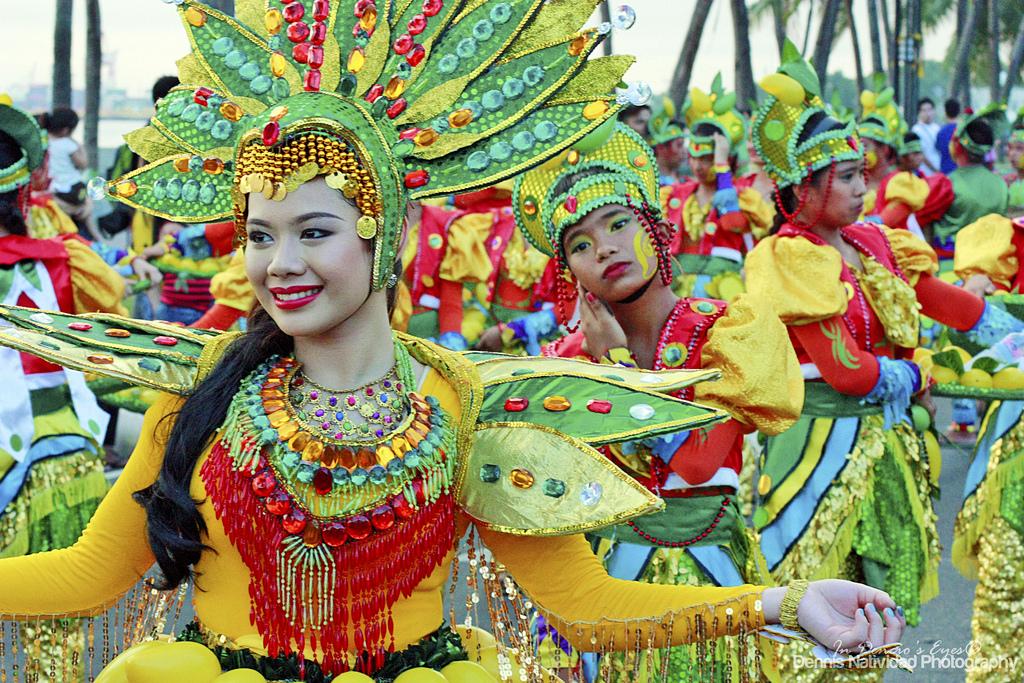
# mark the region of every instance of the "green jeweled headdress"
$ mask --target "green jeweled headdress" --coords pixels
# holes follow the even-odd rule
[[[742,115],[734,108],[736,97],[735,92],[725,92],[720,72],[714,79],[709,93],[693,87],[683,107],[686,124],[691,131],[689,151],[691,156],[704,156],[714,153],[714,142],[712,136],[699,136],[694,132],[702,123],[708,123],[719,129],[723,135],[729,139],[731,150],[735,150],[744,138],[746,130]]]
[[[787,39],[783,47],[782,62],[777,72],[762,79],[760,85],[769,95],[756,111],[753,118],[752,140],[765,165],[766,172],[781,187],[800,183],[810,174],[839,161],[860,159],[862,154],[853,122],[838,128],[813,132],[803,142],[797,143],[809,121],[821,122],[821,115],[832,118],[830,109],[822,99],[817,75],[792,42]]]
[[[897,150],[901,147],[903,135],[907,128],[893,99],[894,92],[892,88],[886,88],[878,93],[868,90],[863,91],[860,96],[860,101],[862,108],[862,118],[857,127],[858,137],[871,139]]]
[[[975,121],[984,120],[992,129],[994,139],[998,139],[1005,134],[1007,125],[1006,110],[1006,104],[995,102],[985,106],[975,113],[964,118],[958,125],[954,133],[954,137],[968,152],[980,156],[987,154],[992,148],[992,144],[982,144],[973,140],[968,134],[966,128]]]
[[[1024,143],[1024,107],[1022,107],[1017,111],[1017,116],[1011,128],[1009,136],[1009,141],[1014,142],[1019,142]]]
[[[650,100],[651,115],[647,124],[647,141],[652,147],[669,142],[673,140],[686,137],[686,133],[676,120],[676,108],[670,97],[664,96]]]
[[[0,94],[0,131],[12,137],[22,150],[21,158],[0,170],[0,193],[10,192],[29,183],[32,171],[42,164],[46,149],[45,134],[32,116],[14,106],[9,96]]]
[[[902,156],[910,154],[923,152],[921,141],[914,133],[906,133],[903,137],[901,145],[899,149],[899,154]]]
[[[611,204],[640,207],[645,203],[656,219],[660,219],[657,167],[652,150],[636,132],[624,124],[611,122],[563,154],[519,176],[513,191],[513,209],[517,223],[532,244],[546,255],[558,257],[564,265],[565,259],[561,244],[562,233],[596,208]]]
[[[246,190],[277,199],[317,174],[355,200],[363,215],[358,227],[361,236],[376,239],[373,287],[386,286],[396,259],[406,201],[469,191],[491,185],[533,166],[586,136],[616,112],[615,88],[633,58],[621,56],[587,60],[610,27],[579,29],[594,11],[593,0],[237,0],[235,19],[191,0],[177,6],[194,51],[178,63],[182,86],[160,101],[150,125],[127,136],[130,147],[151,163],[105,185],[109,195],[141,210],[181,222],[192,223],[242,217]]]

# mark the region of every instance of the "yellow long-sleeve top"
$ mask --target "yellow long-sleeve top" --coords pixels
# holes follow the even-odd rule
[[[525,590],[574,645],[588,649],[632,646],[638,628],[653,635],[653,646],[681,643],[695,638],[694,626],[701,618],[703,638],[759,628],[763,623],[760,601],[762,587],[749,585],[727,588],[649,585],[610,579],[582,536],[540,537],[509,535],[479,528],[481,538]],[[0,562],[0,613],[18,618],[55,615],[82,616],[100,613],[138,581],[156,561],[147,541],[145,512],[131,494],[152,484],[160,471],[167,436],[179,398],[164,396],[147,412],[139,442],[125,469],[78,542],[70,548]],[[262,654],[261,639],[250,622],[249,571],[215,514],[199,472],[210,451],[205,452],[194,469],[191,490],[207,529],[205,543],[209,546],[195,567],[198,577],[194,600],[195,615],[207,628]],[[393,606],[395,648],[402,649],[436,630],[443,620],[442,588],[448,576],[454,550],[428,578]],[[458,420],[460,403],[454,387],[438,371],[428,371],[420,392],[435,396],[446,411]],[[458,538],[472,521],[462,512],[456,518]],[[306,657],[316,656],[307,648]]]

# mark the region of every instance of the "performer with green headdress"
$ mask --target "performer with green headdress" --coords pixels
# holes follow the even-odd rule
[[[235,19],[191,0],[177,5],[194,52],[179,63],[183,86],[163,99],[150,125],[129,139],[149,164],[105,185],[113,197],[174,220],[201,223],[233,216],[245,246],[245,266],[258,302],[245,333],[218,333],[99,315],[80,318],[5,306],[0,315],[16,328],[0,331],[1,342],[48,358],[166,391],[146,416],[139,445],[82,539],[70,549],[0,562],[0,613],[16,616],[100,614],[156,562],[165,587],[179,587],[195,573],[194,621],[174,643],[147,643],[115,660],[98,681],[214,681],[224,670],[253,669],[246,679],[364,682],[550,680],[531,658],[526,616],[538,608],[575,644],[601,650],[644,650],[753,630],[779,618],[843,647],[898,640],[904,622],[861,609],[896,607],[883,592],[840,580],[784,588],[649,586],[614,581],[598,566],[580,533],[660,508],[658,500],[607,462],[592,446],[700,427],[722,417],[721,412],[664,395],[717,372],[676,370],[661,374],[554,359],[458,354],[390,330],[386,289],[397,281],[396,266],[408,201],[487,187],[563,151],[616,115],[615,90],[630,58],[588,59],[608,27],[580,29],[595,9],[591,0],[289,1],[238,0]],[[470,529],[469,615],[460,632],[443,625],[442,591],[460,538]],[[132,601],[116,612],[130,623],[129,639],[152,634],[150,603]],[[470,629],[481,597],[501,640]],[[494,555],[482,556],[478,538]]]
[[[718,289],[716,280],[731,279],[738,283],[744,257],[757,239],[766,234],[774,216],[772,208],[757,191],[750,188],[748,181],[736,178],[738,153],[746,135],[742,117],[735,109],[735,93],[725,91],[720,74],[714,79],[710,93],[693,87],[684,108],[684,115],[690,132],[688,153],[693,178],[662,192],[663,207],[668,220],[680,228],[672,246],[681,270],[676,288],[682,293],[697,296],[723,295]]]
[[[656,99],[650,104],[651,114],[646,126],[646,139],[652,148],[657,162],[660,188],[679,184],[681,168],[687,159],[686,131],[682,122],[676,118],[676,106],[667,95]]]
[[[1011,172],[1005,175],[1004,179],[1009,187],[1009,207],[1019,208],[1024,207],[1024,106],[1019,111],[1010,131],[1007,147],[1007,160],[1011,167]]]
[[[592,545],[612,577],[669,585],[729,585],[766,579],[766,569],[737,505],[744,435],[757,430],[774,435],[790,427],[802,404],[802,380],[786,332],[766,303],[744,295],[730,303],[702,298],[679,298],[670,288],[672,268],[668,246],[671,232],[657,203],[657,172],[651,149],[630,129],[620,123],[613,131],[601,131],[550,162],[520,176],[513,196],[518,224],[540,250],[556,259],[562,321],[571,313],[579,292],[580,328],[544,348],[544,355],[658,370],[670,368],[730,368],[722,380],[676,394],[727,410],[731,419],[702,434],[684,433],[617,444],[604,450],[609,460],[666,502],[665,512],[602,530],[591,536]],[[641,680],[661,669],[672,680],[699,680],[699,658],[694,647],[673,649],[666,661],[654,661],[635,674],[633,660],[619,656],[608,657],[599,666],[595,655],[583,655],[581,667],[591,681],[602,667],[611,681]],[[734,639],[724,639],[715,646],[721,663],[732,661],[735,680],[756,672],[756,666],[743,667],[736,657],[740,649]],[[528,206],[539,207],[533,214],[523,210]]]
[[[909,232],[870,223],[854,223],[864,207],[863,151],[853,123],[839,123],[821,99],[817,76],[792,43],[786,42],[780,69],[760,82],[768,96],[753,116],[753,138],[777,187],[778,209],[785,220],[747,256],[746,269],[748,291],[768,298],[789,330],[806,378],[804,412],[794,428],[767,440],[762,457],[754,522],[768,566],[777,580],[839,575],[857,577],[897,594],[910,623],[918,623],[921,603],[937,595],[939,546],[931,498],[937,479],[937,463],[931,462],[922,437],[910,423],[910,401],[929,381],[909,358],[918,341],[919,311],[980,339],[996,341],[1019,324],[1001,311],[935,277],[935,255],[929,247]],[[823,672],[806,672],[808,679]]]

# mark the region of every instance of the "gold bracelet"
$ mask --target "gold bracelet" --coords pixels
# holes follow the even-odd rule
[[[798,609],[800,602],[808,590],[809,584],[808,580],[798,579],[790,582],[788,586],[780,607],[780,621],[781,625],[788,629],[796,631],[802,630],[798,620]]]

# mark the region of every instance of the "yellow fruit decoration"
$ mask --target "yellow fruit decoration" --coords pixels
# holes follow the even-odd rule
[[[863,90],[860,95],[860,103],[866,114],[875,108],[875,102],[876,98],[875,93],[869,90]]]
[[[964,372],[959,381],[962,386],[983,389],[989,389],[993,387],[993,379],[990,374],[982,370],[975,368]]]
[[[1009,367],[995,373],[992,379],[992,388],[1002,390],[1024,390],[1024,372],[1015,367]]]
[[[942,453],[938,442],[935,436],[930,430],[923,434],[929,466],[929,477],[930,481],[934,486],[938,486],[942,468]]]
[[[693,110],[699,113],[709,112],[713,107],[711,99],[707,93],[697,88],[692,88],[690,94],[691,101]]]
[[[332,683],[374,683],[374,679],[363,673],[353,671],[349,671],[341,674],[332,679]]]
[[[781,73],[775,73],[767,76],[760,81],[760,86],[767,92],[789,106],[798,106],[804,101],[806,94],[804,88],[796,80],[791,77]]]
[[[920,347],[915,349],[912,358],[914,362],[920,365],[924,362],[929,361],[934,354],[933,350],[926,348]]]
[[[956,351],[960,356],[963,363],[966,364],[970,362],[972,358],[971,354],[964,349],[957,346],[949,345],[944,348],[942,352],[952,351]]]
[[[424,667],[419,667],[409,670],[401,674],[395,678],[394,683],[447,683],[447,679],[440,672]]]
[[[237,669],[223,674],[214,679],[214,683],[266,683],[267,679],[263,675],[256,671],[251,669]]]
[[[936,383],[943,384],[956,383],[959,377],[955,371],[946,367],[937,365],[932,367],[931,374]]]
[[[112,659],[96,678],[94,683],[129,683],[125,668],[128,661],[141,653],[152,648],[165,646],[167,644],[163,641],[147,641],[134,646],[126,650]]]
[[[218,659],[208,647],[199,643],[189,642],[160,643],[161,644],[138,653],[126,662],[125,669],[128,683],[166,683],[170,681],[188,681],[192,683],[211,683],[222,673]]]
[[[497,683],[497,679],[479,664],[468,661],[453,662],[442,668],[440,672],[449,683]]]

